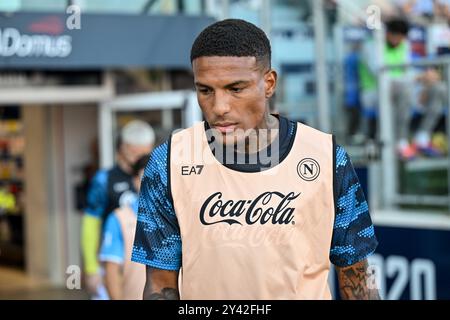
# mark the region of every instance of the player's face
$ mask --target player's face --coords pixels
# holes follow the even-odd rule
[[[124,143],[121,146],[120,151],[120,155],[124,161],[130,168],[132,164],[133,164],[143,156],[149,154],[152,149],[152,145],[135,145]]]
[[[222,143],[230,144],[239,141],[246,135],[241,133],[250,129],[264,129],[268,127],[268,99],[274,94],[276,83],[276,71],[267,69],[256,62],[256,57],[225,57],[213,56],[211,57],[199,57],[193,61],[193,71],[198,100],[204,116],[210,127],[217,130],[221,133]]]

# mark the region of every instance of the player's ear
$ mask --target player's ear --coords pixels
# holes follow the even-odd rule
[[[277,81],[277,74],[275,70],[271,69],[270,70],[266,72],[264,76],[265,86],[265,95],[267,99],[268,99],[273,96],[273,95],[275,92]]]

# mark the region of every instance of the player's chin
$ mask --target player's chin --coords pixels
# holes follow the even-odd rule
[[[221,138],[221,141],[224,146],[229,146],[244,145],[246,142],[247,135],[241,133],[234,132],[232,133],[223,134]]]

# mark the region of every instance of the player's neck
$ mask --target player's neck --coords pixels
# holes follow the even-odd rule
[[[279,129],[279,119],[267,112],[266,112],[263,123],[255,129],[255,134],[250,134],[246,140],[245,147],[245,152],[249,154],[256,153],[266,148],[273,143],[274,140],[278,137]]]

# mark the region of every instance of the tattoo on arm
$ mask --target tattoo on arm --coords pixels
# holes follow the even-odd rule
[[[178,290],[174,288],[165,288],[160,291],[162,292],[154,292],[149,295],[144,297],[145,300],[178,300],[180,299]]]
[[[180,300],[180,294],[178,286],[179,271],[173,271],[165,270],[154,268],[147,266],[146,269],[146,281],[143,294],[143,300]]]
[[[379,294],[374,281],[374,274],[370,274],[368,271],[368,263],[366,259],[347,267],[337,268],[341,298],[347,300],[380,300]]]

